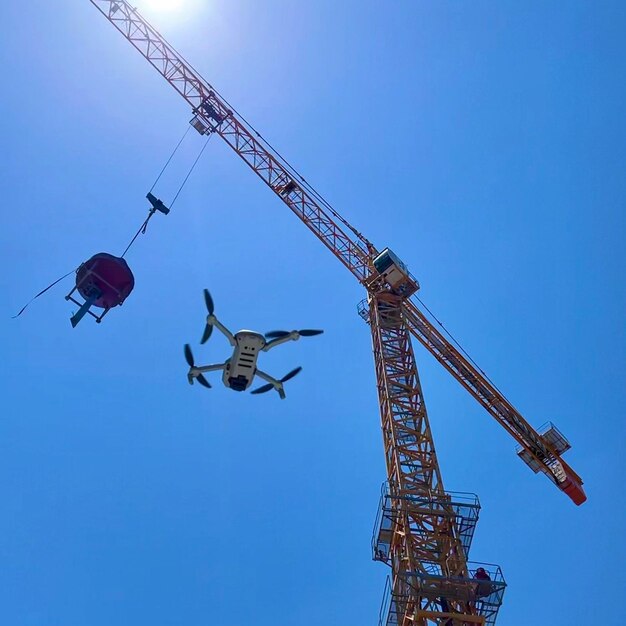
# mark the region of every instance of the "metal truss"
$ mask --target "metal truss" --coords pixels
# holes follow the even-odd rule
[[[456,523],[456,514],[451,505],[447,505],[445,492],[417,370],[409,329],[405,322],[401,297],[383,291],[371,297],[369,307],[383,439],[389,484],[392,524],[387,559],[392,568],[391,591],[395,613],[394,622],[402,626],[446,624],[448,620],[465,616],[478,619],[473,623],[484,623],[468,600],[472,593],[465,553]],[[457,579],[457,586],[468,588],[465,595],[451,597],[443,588],[440,594],[423,594],[417,583],[420,575],[433,576],[433,571],[436,579],[447,580]],[[423,504],[434,500],[442,504],[437,508]]]
[[[192,124],[201,134],[217,133],[368,290],[369,301],[369,322],[372,336],[389,492],[383,539],[375,542],[381,559],[393,568],[386,625],[431,626],[493,625],[505,586],[498,568],[492,572],[493,593],[477,595],[476,580],[469,575],[467,556],[476,519],[460,520],[458,508],[444,489],[410,339],[413,335],[521,445],[523,458],[534,471],[542,471],[578,505],[585,500],[581,479],[560,457],[570,444],[553,428],[548,435],[538,433],[479,369],[450,342],[420,309],[415,299],[395,293],[383,282],[373,264],[379,252],[365,237],[334,210],[189,63],[152,28],[126,0],[89,0],[190,105],[193,115]]]
[[[190,105],[195,115],[203,121],[203,127],[209,132],[216,132],[337,257],[362,283],[371,272],[370,257],[377,253],[372,245],[335,212],[330,205],[297,174],[229,105],[208,82],[203,79],[126,0],[90,0],[115,27],[148,61]],[[342,226],[352,232],[352,238],[343,230]]]
[[[561,489],[568,480],[582,486],[582,480],[557,452],[522,416],[495,386],[430,322],[413,300],[408,299],[403,302],[403,313],[409,330],[461,384],[515,439],[535,460],[542,470]]]
[[[370,294],[378,292],[378,276],[372,262],[379,253],[371,243],[332,208],[228,103],[157,31],[146,22],[127,0],[89,0],[148,61],[192,107],[194,127],[202,133],[216,132],[353,274],[366,288]],[[485,376],[449,342],[412,300],[405,299],[403,305],[407,328],[518,442],[526,455],[522,456],[535,471],[541,470],[561,489],[579,505],[585,500],[581,479],[561,458],[559,452],[527,423],[520,414]]]

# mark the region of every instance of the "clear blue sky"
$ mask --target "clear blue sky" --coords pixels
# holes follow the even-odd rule
[[[88,319],[72,331],[65,296],[72,279],[40,299],[18,321],[9,319],[37,290],[100,250],[119,254],[148,210],[144,196],[191,116],[185,104],[87,1],[39,1],[2,6],[0,56],[3,66],[0,173],[2,195],[0,337],[3,359],[0,435],[0,623],[15,626],[276,626],[376,624],[387,569],[370,560],[370,539],[384,468],[369,332],[355,311],[363,292],[350,275],[224,144],[214,138],[169,217],[158,216],[128,257],[138,283],[127,303],[98,326]],[[472,558],[501,565],[509,586],[499,620],[500,626],[623,624],[614,602],[624,596],[626,343],[625,330],[626,5],[622,2],[433,2],[195,0],[184,14],[156,13],[137,0],[153,24],[377,247],[392,246],[422,283],[421,295],[532,424],[553,420],[574,444],[566,458],[585,480],[589,502],[578,509],[543,477],[533,475],[515,456],[513,442],[420,345],[416,353],[446,487],[479,494],[483,507]],[[200,350],[203,286],[213,291],[219,316],[233,329],[323,327],[327,334],[268,353],[264,368],[280,376],[298,364],[305,369],[287,388],[288,398],[235,394],[216,383],[212,391],[187,386],[182,345],[192,341],[199,361],[225,359],[228,345],[218,335]],[[202,141],[191,133],[172,169],[156,189],[168,201]]]

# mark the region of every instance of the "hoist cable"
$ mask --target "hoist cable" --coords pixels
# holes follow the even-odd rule
[[[151,209],[147,217],[142,224],[129,243],[124,251],[120,257],[123,258],[135,241],[139,235],[145,233],[148,223],[151,218],[155,213],[155,209]]]
[[[169,207],[170,211],[171,210],[190,176],[203,153],[211,136],[211,133],[207,138],[207,139],[185,177]],[[122,259],[134,243],[140,234],[145,234],[149,221],[155,213],[156,209],[152,208],[147,217],[141,225],[125,249],[121,256]],[[176,148],[168,160],[168,164],[178,147]],[[158,180],[167,166],[167,162],[166,165],[157,179]],[[183,137],[185,136],[189,129],[188,129]],[[182,138],[181,140],[178,145],[182,142]]]
[[[184,140],[191,127],[192,126],[188,125],[186,130],[163,167],[149,191],[152,192],[161,177]]]
[[[212,133],[207,136],[207,139],[195,160],[190,169],[173,199],[169,209],[173,207],[178,197],[190,176],[203,153],[212,135]]]
[[[140,234],[145,233],[150,220],[157,210],[152,207],[147,217],[142,223],[122,254],[121,259],[125,256]],[[59,278],[38,293],[27,303],[21,309],[12,319],[19,317],[32,302],[71,274],[76,272],[79,268],[75,268]],[[179,188],[170,206],[170,210],[176,201],[203,153],[211,136],[209,135]],[[189,126],[176,146],[157,177],[150,191],[151,193],[154,188],[185,138],[191,127]]]

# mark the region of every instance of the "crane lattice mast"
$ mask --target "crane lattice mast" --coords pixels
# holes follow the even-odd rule
[[[411,337],[418,340],[518,442],[518,455],[536,472],[542,472],[578,505],[586,500],[581,479],[561,457],[570,444],[551,423],[538,433],[479,369],[424,314],[415,295],[420,285],[388,247],[380,251],[331,207],[227,102],[126,0],[90,0],[101,12],[189,104],[194,114],[190,122],[201,135],[218,134],[366,288],[367,298],[358,311],[369,324],[372,337],[387,476],[383,488],[372,543],[373,557],[391,567],[379,625],[453,626],[494,624],[506,585],[499,567],[480,564],[482,571],[467,560],[480,506],[474,494],[456,494],[445,491],[419,379]]]

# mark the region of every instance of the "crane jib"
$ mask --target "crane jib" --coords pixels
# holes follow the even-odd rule
[[[149,25],[126,0],[90,0],[107,18],[125,38],[129,41],[190,105],[195,116],[192,123],[200,117],[204,123],[203,127],[219,134],[267,185],[272,189],[361,282],[365,281],[369,274],[370,243],[361,236],[341,217],[337,216],[344,226],[352,230],[354,237],[349,236],[328,212],[328,204],[302,181],[301,177],[264,143],[260,138],[212,87],[163,38],[154,28]]]

